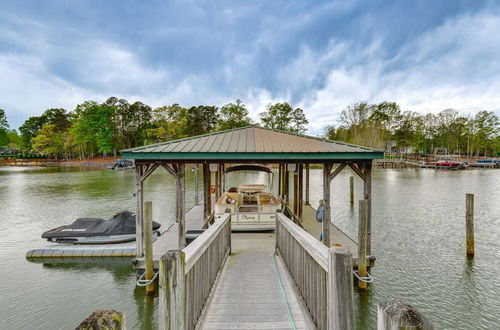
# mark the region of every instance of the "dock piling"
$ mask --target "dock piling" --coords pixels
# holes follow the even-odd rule
[[[154,275],[153,251],[152,232],[152,201],[147,201],[144,206],[145,221],[144,225],[145,229],[144,234],[145,260],[145,280],[151,281]],[[150,295],[154,294],[154,281],[146,286],[146,294]]]
[[[359,218],[358,241],[358,275],[362,278],[367,276],[367,265],[366,261],[367,251],[367,235],[368,213],[368,201],[365,199],[359,201]],[[360,289],[367,289],[367,283],[363,281],[358,281],[358,285]]]
[[[469,192],[466,196],[466,249],[467,257],[474,258],[474,194],[469,194]]]

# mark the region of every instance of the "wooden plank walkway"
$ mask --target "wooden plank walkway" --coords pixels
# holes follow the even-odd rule
[[[209,330],[214,329],[292,329],[292,319],[297,329],[311,329],[315,328],[305,307],[280,257],[274,256],[275,242],[274,233],[232,233],[232,253],[228,258],[217,282],[205,313],[200,322],[200,328]],[[280,279],[286,299],[286,305],[280,286]],[[287,303],[290,309],[291,317],[288,313]]]
[[[352,239],[335,225],[331,222],[330,231],[330,240],[331,246],[343,246],[348,248],[351,253],[353,257],[353,263],[357,266],[358,252],[358,246],[357,242]],[[322,223],[316,220],[316,210],[312,206],[304,204],[303,207],[303,215],[301,224],[304,229],[314,237],[319,240],[322,232]],[[290,200],[289,204],[289,208],[293,210],[293,200]]]

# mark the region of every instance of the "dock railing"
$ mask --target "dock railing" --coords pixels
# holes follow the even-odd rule
[[[219,273],[227,257],[231,251],[231,227],[230,214],[226,214],[215,222],[190,244],[182,250],[170,250],[160,259],[159,288],[159,310],[158,325],[159,329],[194,329],[205,305]]]
[[[347,330],[355,328],[354,319],[353,290],[352,256],[346,248],[338,247],[328,248],[315,238],[282,214],[278,212],[276,224],[276,251],[282,258],[287,266],[288,270],[310,313],[312,319],[318,329],[340,329]]]

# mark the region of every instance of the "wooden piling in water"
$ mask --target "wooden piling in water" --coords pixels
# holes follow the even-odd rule
[[[144,213],[145,217],[144,222],[144,237],[145,259],[145,280],[149,281],[153,279],[154,273],[153,250],[152,233],[153,229],[152,228],[152,201],[147,201],[144,206]],[[146,294],[150,295],[154,294],[154,281],[152,283],[146,286]]]
[[[354,202],[354,177],[352,176],[349,177],[350,185],[350,203],[353,204]]]
[[[433,330],[434,328],[430,321],[413,306],[407,302],[397,299],[392,299],[387,301],[379,303],[377,306],[377,330],[399,330],[403,329],[420,330]]]
[[[359,216],[358,239],[358,273],[359,277],[367,277],[367,265],[366,261],[367,251],[367,236],[368,230],[367,226],[368,222],[368,201],[365,199],[359,201]],[[360,289],[367,289],[367,283],[362,281],[358,281],[358,285]]]
[[[466,252],[468,257],[474,257],[474,194],[466,194]]]

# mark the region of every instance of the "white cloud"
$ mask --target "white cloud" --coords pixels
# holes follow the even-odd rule
[[[473,112],[481,109],[494,110],[500,109],[500,63],[497,59],[500,52],[500,18],[484,11],[474,16],[467,15],[447,22],[401,48],[397,56],[391,59],[378,58],[377,53],[382,45],[380,40],[368,45],[362,54],[350,54],[355,45],[348,45],[339,56],[344,56],[347,60],[338,66],[334,66],[329,69],[325,85],[300,102],[311,121],[310,133],[317,134],[321,133],[326,123],[333,123],[339,111],[352,103],[364,100],[369,102],[394,101],[400,104],[403,109],[421,112],[437,112],[447,108],[452,108],[465,112]],[[306,63],[317,57],[316,63],[320,63],[330,56],[331,47],[326,54],[311,54],[311,50],[302,52],[302,58],[297,59],[294,63]],[[305,65],[303,74],[315,75],[316,66],[311,70]],[[364,57],[366,61],[359,61]]]

